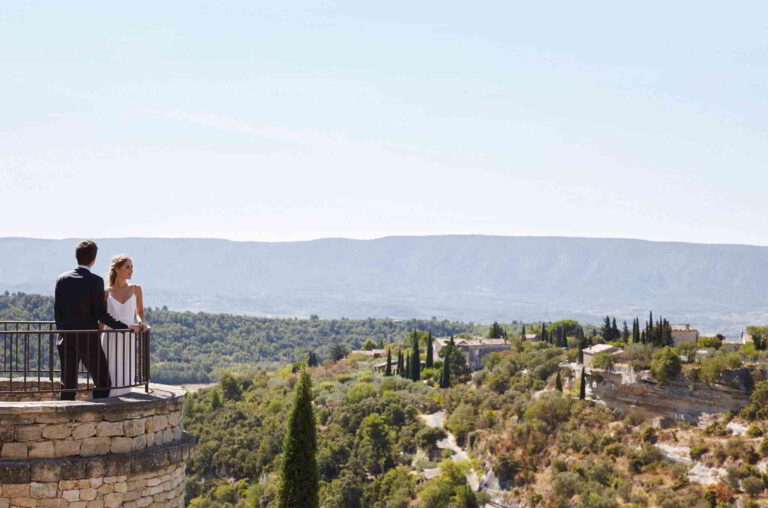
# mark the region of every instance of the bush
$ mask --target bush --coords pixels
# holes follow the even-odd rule
[[[763,431],[761,427],[756,424],[751,424],[753,425],[750,425],[746,432],[746,435],[751,438],[755,438],[759,437],[763,435]]]
[[[760,495],[765,488],[765,484],[762,478],[754,476],[750,476],[741,480],[741,485],[742,489],[749,495],[753,497]]]
[[[526,408],[524,414],[526,422],[535,419],[540,420],[553,429],[560,423],[568,420],[570,416],[571,405],[572,403],[571,399],[555,393],[545,393],[539,398],[531,402]]]
[[[701,359],[701,371],[700,376],[702,380],[710,384],[718,382],[724,370],[739,368],[741,365],[741,360],[738,353],[732,353],[728,354],[718,353],[710,357]]]
[[[569,499],[578,492],[579,487],[582,481],[578,474],[571,472],[562,472],[555,475],[552,481],[553,492],[562,498]]]
[[[699,337],[697,344],[701,348],[706,348],[719,349],[722,345],[722,339],[716,335],[712,337]]]
[[[654,351],[651,363],[651,372],[653,376],[659,383],[663,384],[677,376],[680,372],[682,368],[680,358],[674,352],[672,348],[668,347],[664,347]]]
[[[513,452],[508,452],[500,454],[494,461],[493,468],[494,472],[502,482],[511,482],[520,469],[520,465],[515,457]]]
[[[694,443],[690,448],[690,456],[693,461],[697,460],[707,453],[709,451],[707,445],[700,443]]]
[[[592,368],[599,369],[612,370],[615,362],[615,358],[614,355],[607,353],[598,353],[593,357],[592,362]]]
[[[624,445],[621,443],[611,443],[604,448],[603,453],[608,456],[619,457],[624,455],[625,449]]]
[[[757,419],[764,419],[768,418],[768,381],[760,381],[755,386],[750,397],[750,401],[749,405],[742,409],[741,414],[746,418],[754,420]]]

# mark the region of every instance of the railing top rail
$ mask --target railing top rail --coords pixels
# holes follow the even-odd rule
[[[24,321],[4,320],[0,320],[0,325],[3,324],[55,324],[55,321]]]

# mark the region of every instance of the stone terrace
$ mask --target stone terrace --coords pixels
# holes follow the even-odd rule
[[[0,508],[19,507],[71,507],[75,508],[167,506],[183,506],[185,464],[194,443],[193,438],[183,432],[181,409],[185,392],[176,387],[153,384],[149,393],[137,390],[120,397],[95,400],[59,401],[0,402]]]

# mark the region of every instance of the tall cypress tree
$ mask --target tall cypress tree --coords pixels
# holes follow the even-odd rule
[[[403,366],[404,368],[402,352],[399,348],[398,350],[397,371],[397,376],[402,376],[403,374]]]
[[[407,378],[411,378],[411,368],[410,353],[406,352],[405,355],[405,369],[403,377]]]
[[[418,332],[414,332],[412,342],[411,365],[411,379],[414,381],[420,381],[420,362],[419,339]]]
[[[521,340],[525,340],[526,338],[526,327],[524,323],[522,326],[521,336]]]
[[[628,326],[626,321],[623,322],[622,338],[623,342],[627,343],[629,342],[630,334]]]
[[[432,333],[430,332],[428,333],[426,354],[425,367],[428,368],[433,368],[434,364],[433,341]]]
[[[541,341],[545,342],[549,342],[548,337],[546,324],[542,321],[541,334]]]
[[[580,388],[579,399],[581,400],[585,400],[586,394],[586,382],[585,369],[583,366],[581,370]]]
[[[281,478],[278,499],[278,508],[293,508],[299,506],[311,508],[319,508],[319,475],[315,456],[317,447],[315,422],[311,396],[311,379],[309,373],[305,368],[301,373],[295,392],[294,401],[290,415],[283,450],[283,462],[281,470]]]
[[[391,348],[387,348],[387,363],[386,367],[385,376],[392,376],[392,363],[391,352]]]
[[[582,365],[583,365],[584,360],[583,349],[584,344],[583,339],[579,341],[579,342],[578,363]]]
[[[560,371],[558,370],[555,382],[555,389],[560,392],[563,392],[563,387],[561,378]]]
[[[450,359],[452,352],[452,341],[446,348],[445,354],[443,360],[443,368],[441,373],[440,384],[440,388],[448,388],[451,386],[450,379]]]

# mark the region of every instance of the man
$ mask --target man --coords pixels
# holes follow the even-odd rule
[[[60,335],[58,346],[61,368],[61,380],[63,387],[60,400],[74,400],[77,387],[77,363],[82,362],[94,381],[93,398],[103,398],[108,397],[111,384],[107,361],[101,346],[98,330],[100,321],[114,329],[128,329],[128,325],[111,317],[107,312],[103,279],[89,271],[95,262],[98,248],[93,241],[81,241],[76,248],[77,268],[60,275],[56,283],[54,309],[57,330],[95,330],[91,332]],[[135,332],[141,331],[141,325],[132,325],[131,329]]]

